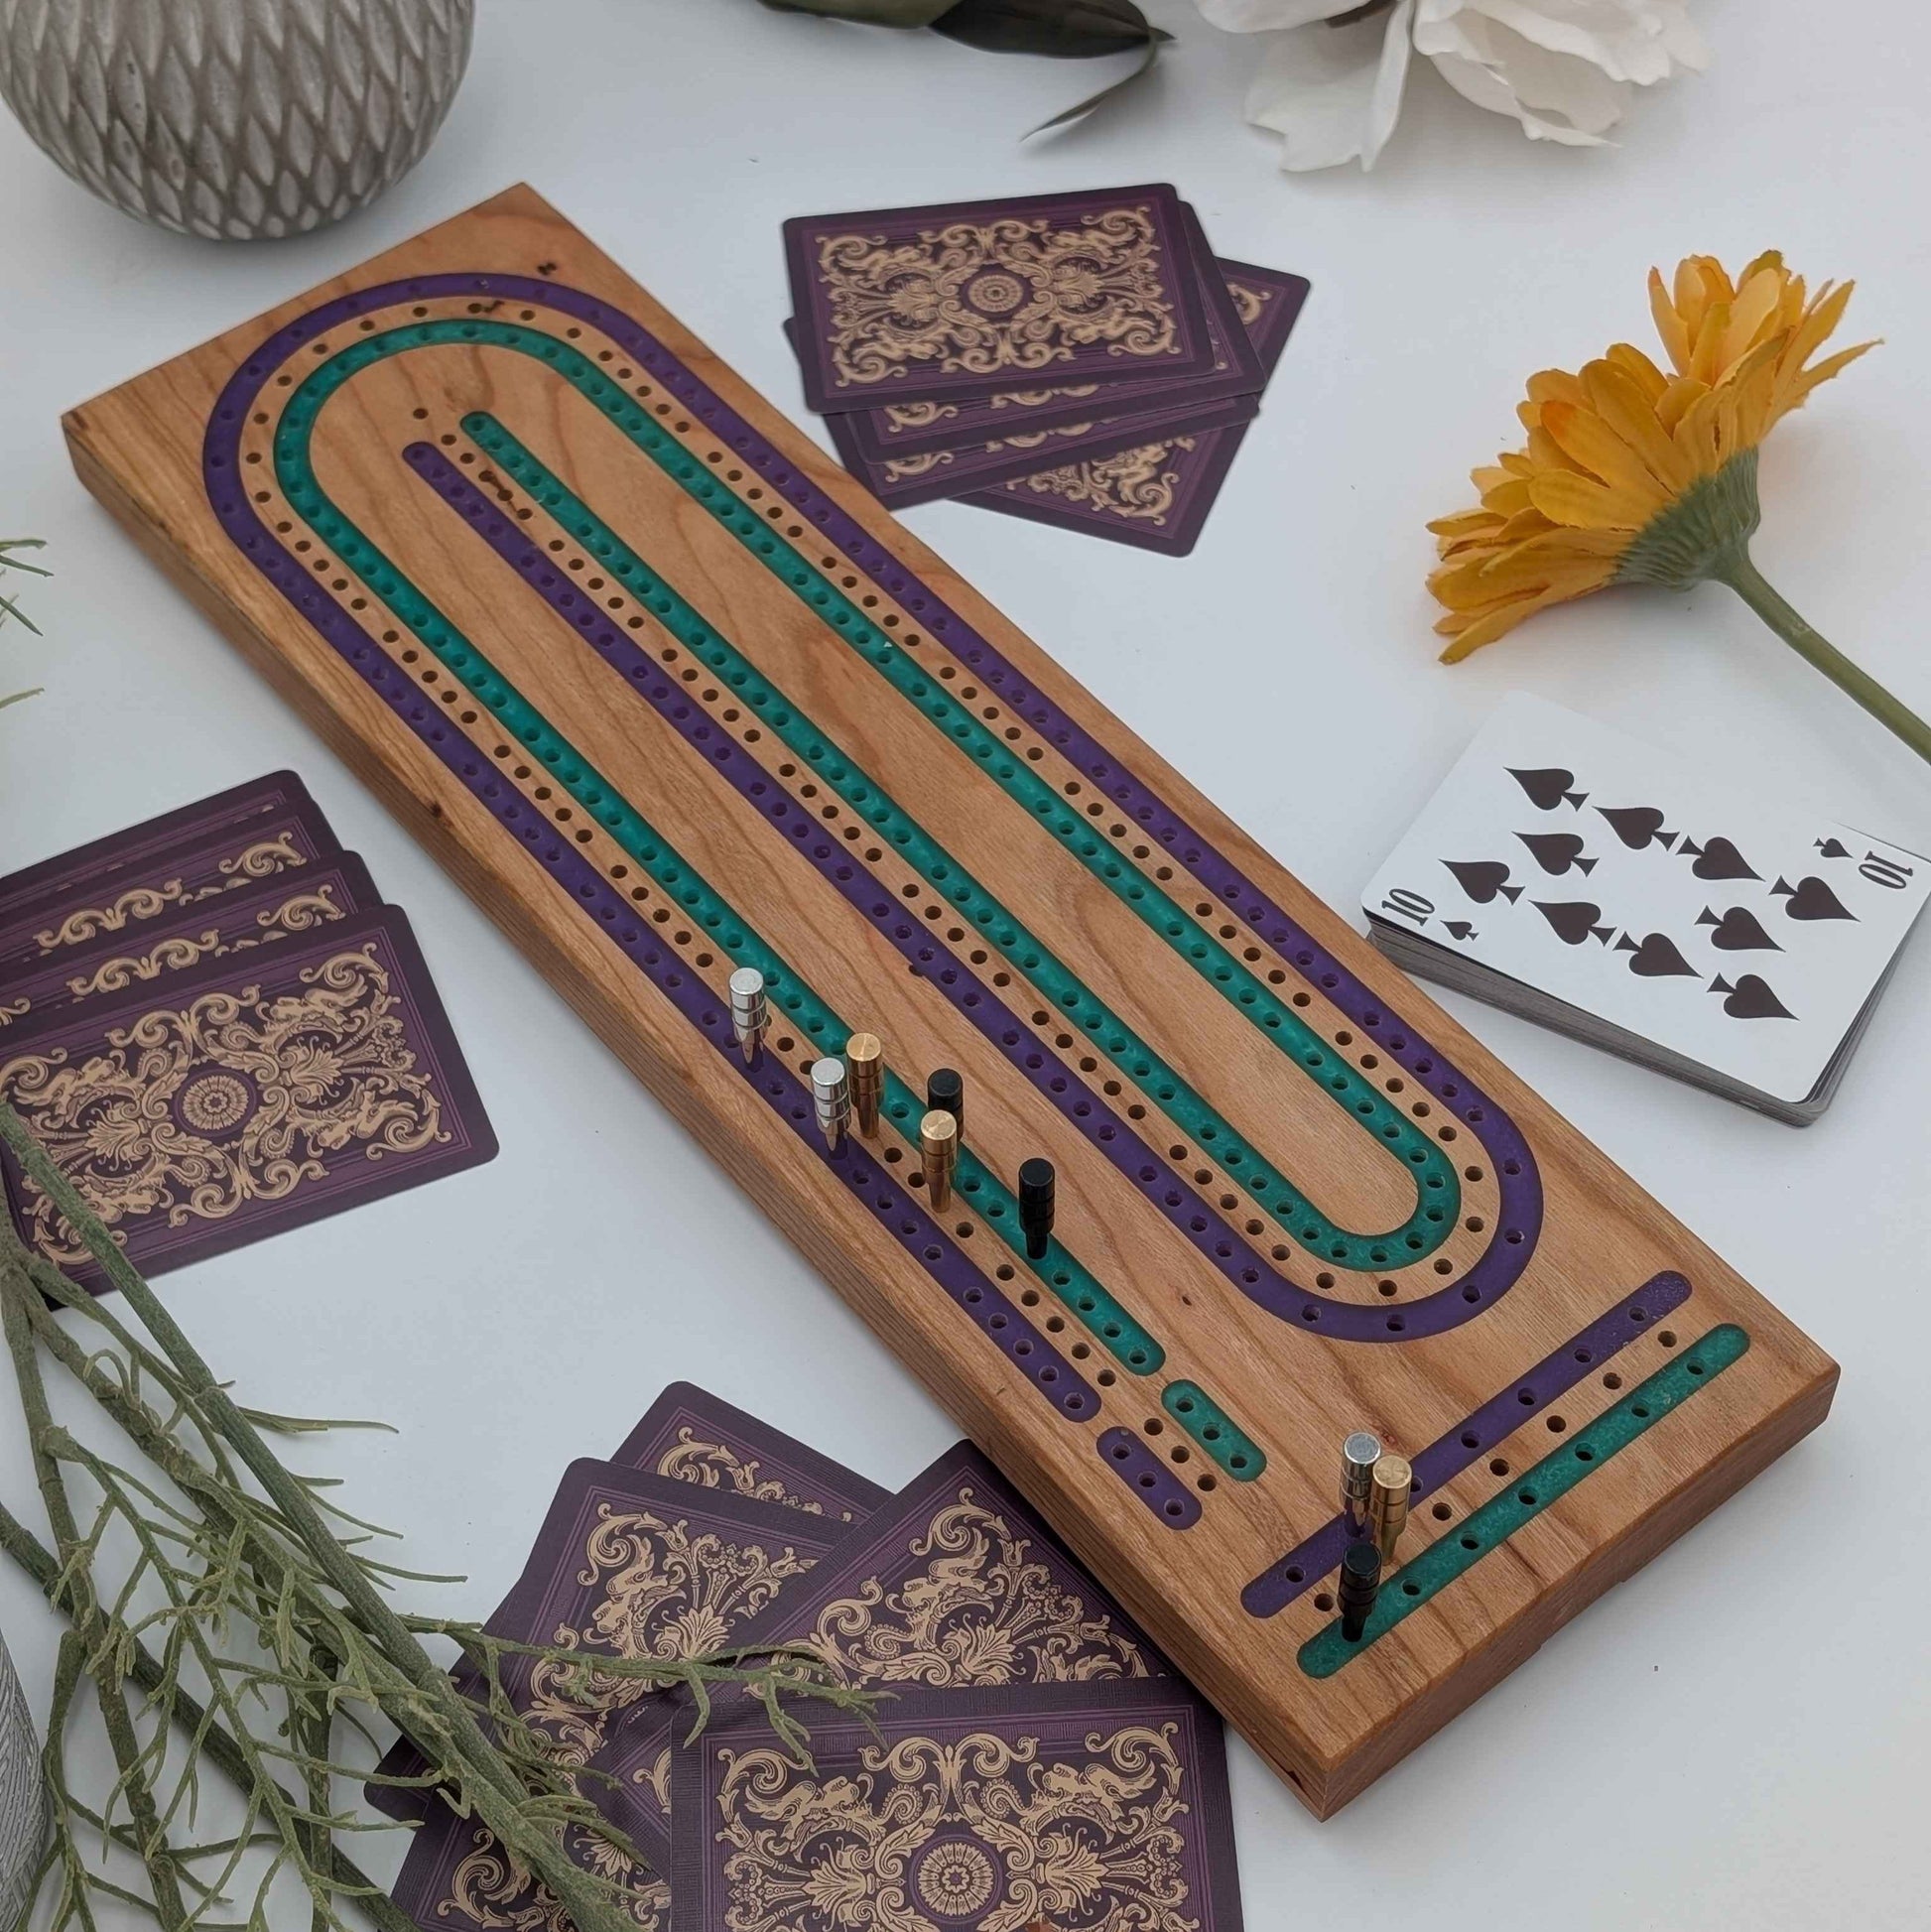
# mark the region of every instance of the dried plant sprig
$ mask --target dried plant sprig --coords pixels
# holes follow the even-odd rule
[[[505,1686],[506,1667],[533,1658],[556,1668],[566,1696],[591,1709],[676,1684],[690,1689],[702,1724],[715,1689],[730,1686],[761,1704],[785,1748],[806,1755],[811,1735],[792,1707],[804,1697],[862,1712],[871,1699],[838,1683],[810,1652],[735,1649],[688,1660],[626,1657],[508,1641],[461,1620],[417,1615],[389,1602],[406,1572],[365,1552],[381,1531],[322,1495],[326,1480],[289,1472],[265,1440],[326,1426],[239,1407],[81,1198],[4,1103],[0,1134],[87,1247],[144,1333],[0,1230],[0,1307],[55,1545],[51,1553],[1,1509],[0,1543],[72,1622],[61,1650],[45,1764],[57,1822],[48,1872],[58,1876],[52,1925],[93,1931],[95,1897],[138,1903],[168,1932],[210,1927],[252,1853],[260,1855],[244,1922],[268,1932],[271,1890],[286,1875],[309,1895],[312,1932],[346,1932],[345,1906],[392,1932],[408,1923],[333,1843],[345,1831],[390,1828],[335,1805],[333,1779],[372,1775],[334,1757],[337,1725],[368,1738],[377,1712],[408,1737],[426,1763],[422,1775],[383,1780],[439,1787],[556,1900],[579,1932],[634,1932],[632,1885],[582,1866],[564,1849],[578,1835],[608,1847],[610,1869],[647,1874],[646,1861],[588,1798],[555,1739],[519,1714]],[[92,1678],[119,1775],[104,1805],[87,1806],[68,1784],[64,1739],[83,1676]],[[43,1351],[81,1385],[146,1461],[147,1473],[126,1467],[55,1422],[40,1373]],[[193,1838],[201,1757],[225,1772],[243,1796],[242,1825],[218,1841]],[[454,1642],[475,1688],[455,1683],[423,1645],[427,1636]],[[130,1854],[138,1860],[145,1896],[119,1876]],[[186,1764],[171,1769],[170,1734],[187,1736]],[[125,1699],[130,1681],[145,1697],[132,1714]],[[189,1868],[218,1859],[212,1878]],[[107,1549],[121,1565],[109,1586]]]
[[[26,561],[19,553],[44,548],[43,539],[0,539],[0,577],[11,571],[44,578],[52,575],[45,567]],[[20,608],[16,599],[0,588],[0,626],[10,618],[16,619],[24,628],[38,635],[38,628]],[[40,694],[37,688],[0,696],[0,709]]]

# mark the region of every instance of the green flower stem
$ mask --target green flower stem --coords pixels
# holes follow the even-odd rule
[[[82,1616],[63,1583],[60,1563],[31,1532],[0,1504],[0,1547],[39,1588],[52,1606],[73,1619],[78,1656],[111,1639],[96,1610]],[[245,1795],[253,1788],[254,1775],[236,1741],[209,1716],[190,1692],[177,1684],[172,1688],[173,1715],[183,1730],[199,1740],[200,1751]],[[331,1846],[325,1867],[339,1893],[354,1897],[380,1932],[417,1932],[413,1923],[359,1868]],[[153,1697],[169,1690],[171,1673],[146,1645],[136,1640],[122,1644],[129,1679]]]
[[[1795,651],[1888,728],[1921,757],[1931,763],[1931,726],[1827,641],[1763,578],[1742,544],[1728,549],[1710,574],[1733,588],[1757,615]]]

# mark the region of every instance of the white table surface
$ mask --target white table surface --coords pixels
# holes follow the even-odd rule
[[[1287,179],[1238,110],[1251,47],[1209,31],[1183,0],[1152,9],[1183,41],[1131,103],[1073,136],[1021,145],[1016,135],[1094,82],[1095,70],[766,13],[748,0],[487,0],[469,80],[426,164],[361,218],[294,244],[213,247],[138,226],[73,188],[0,116],[0,530],[46,536],[59,580],[31,593],[47,639],[0,635],[0,689],[32,681],[47,695],[0,717],[0,871],[279,766],[293,765],[419,933],[503,1143],[497,1163],[170,1276],[164,1292],[219,1367],[261,1405],[392,1418],[400,1437],[348,1437],[318,1459],[350,1478],[349,1504],[407,1528],[411,1558],[471,1577],[449,1601],[480,1615],[509,1584],[566,1461],[608,1452],[668,1378],[690,1376],[895,1486],[955,1438],[946,1417],[421,850],[130,545],[68,472],[57,413],[520,179],[532,181],[783,409],[803,413],[785,344],[779,221],[791,213],[1167,178],[1198,205],[1218,252],[1307,273],[1315,293],[1196,555],[1177,562],[944,503],[906,520],[1316,889],[1344,909],[1501,692],[1522,686],[1926,850],[1931,774],[1786,652],[1725,591],[1609,594],[1551,616],[1454,672],[1433,662],[1423,522],[1466,501],[1465,471],[1509,440],[1522,378],[1648,334],[1643,272],[1697,249],[1737,262],[1773,244],[1809,275],[1861,278],[1852,324],[1890,340],[1778,431],[1765,453],[1759,562],[1802,610],[1900,694],[1931,710],[1924,450],[1931,447],[1931,268],[1918,201],[1931,170],[1924,9],[1912,1],[1702,0],[1717,65],[1640,100],[1623,147],[1594,154],[1531,145],[1419,70],[1402,127],[1378,171]],[[1255,1931],[1345,1923],[1463,1928],[1896,1928],[1926,1923],[1930,1548],[1915,1461],[1926,1450],[1931,1017],[1923,947],[1909,954],[1831,1113],[1800,1133],[1462,1000],[1457,1015],[1826,1346],[1845,1369],[1830,1423],[1330,1823],[1317,1825],[1242,1745],[1231,1749],[1243,1890]],[[13,1575],[0,1576],[0,1617],[39,1710],[53,1664],[53,1622]],[[32,1513],[20,1429],[0,1422],[3,1493]]]

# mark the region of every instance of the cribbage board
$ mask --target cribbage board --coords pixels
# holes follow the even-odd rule
[[[520,188],[71,413],[68,441],[84,481],[462,881],[598,1032],[889,1343],[1318,1814],[1330,1814],[1826,1415],[1836,1366],[875,503],[532,191]],[[1415,1464],[1414,1510],[1363,1642],[1345,1644],[1334,1617],[1339,1445],[1364,1427]],[[881,1136],[829,1152],[815,1128],[807,1069],[860,1028],[885,1039],[889,1080]],[[966,1074],[966,1127],[954,1206],[936,1219],[923,1204],[916,1139],[925,1073],[942,1063]],[[1017,1231],[1016,1167],[1041,1152],[1059,1165],[1059,1237],[1035,1268]],[[769,976],[773,1031],[755,1068],[734,1047],[725,980],[742,964]],[[1214,675],[1198,652],[1179,652],[1173,676]]]

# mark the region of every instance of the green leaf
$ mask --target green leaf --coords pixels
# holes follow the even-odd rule
[[[955,0],[761,0],[761,4],[775,10],[798,12],[893,28],[921,28],[929,26],[953,4]]]
[[[1134,0],[959,0],[932,24],[936,32],[983,51],[1032,54],[1060,58],[1091,58],[1139,49],[1172,39],[1166,32],[1153,28]]]

